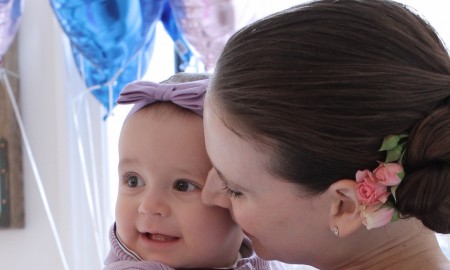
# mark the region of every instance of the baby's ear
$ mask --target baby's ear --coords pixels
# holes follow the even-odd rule
[[[328,189],[331,196],[330,215],[330,230],[336,233],[338,237],[345,237],[359,229],[362,224],[360,213],[360,203],[357,198],[355,186],[357,182],[353,180],[343,179],[332,184]],[[338,233],[335,232],[337,228]]]

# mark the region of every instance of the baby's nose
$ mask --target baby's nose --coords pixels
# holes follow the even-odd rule
[[[138,208],[139,214],[145,215],[149,217],[168,217],[170,214],[170,207],[164,195],[160,192],[153,191],[149,191],[143,196]]]

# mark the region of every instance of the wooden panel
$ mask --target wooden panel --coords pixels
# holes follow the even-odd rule
[[[9,228],[19,228],[24,227],[24,207],[23,184],[21,134],[17,122],[5,85],[3,77],[0,77],[0,92],[0,205],[0,229]],[[3,63],[10,85],[16,97],[16,101],[19,105],[19,78],[11,74],[18,74],[17,38],[4,56]]]

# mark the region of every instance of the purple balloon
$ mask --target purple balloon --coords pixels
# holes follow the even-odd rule
[[[19,23],[22,13],[23,0],[0,0],[0,63],[2,62],[4,54],[6,53],[14,39],[16,33],[19,26]]]
[[[195,0],[169,0],[171,6],[173,11],[176,22],[183,35],[197,53],[198,56],[205,65],[206,70],[209,71],[213,68],[223,47],[231,35],[236,31],[235,18],[235,7],[232,0],[203,1]]]

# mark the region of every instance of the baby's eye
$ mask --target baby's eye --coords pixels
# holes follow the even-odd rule
[[[198,188],[197,186],[193,184],[188,181],[184,180],[177,180],[174,184],[174,189],[175,189],[182,192],[186,192],[193,191]]]
[[[127,176],[126,179],[127,185],[130,187],[139,187],[144,186],[144,182],[138,177],[134,175],[130,175],[132,176]]]

